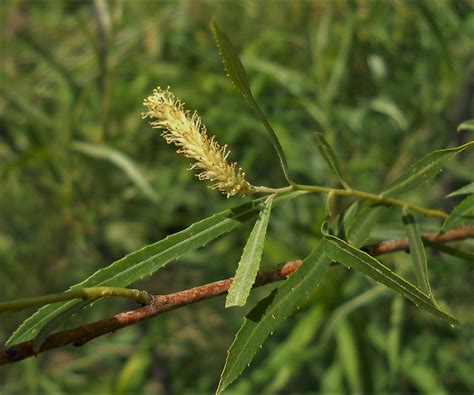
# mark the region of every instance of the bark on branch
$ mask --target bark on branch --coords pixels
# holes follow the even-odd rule
[[[230,286],[233,278],[229,278],[167,295],[159,295],[153,296],[151,304],[129,311],[117,314],[109,318],[61,332],[56,333],[48,337],[42,346],[40,352],[42,352],[72,344],[78,346],[83,345],[96,338],[106,334],[175,309],[217,296],[225,294]],[[254,288],[285,279],[292,273],[298,269],[302,262],[300,259],[284,263],[269,271],[259,272]],[[27,341],[11,347],[0,348],[0,365],[16,362],[25,359],[34,355],[32,341]],[[474,238],[474,226],[463,226],[442,234],[434,233],[426,234],[421,237],[428,242],[443,243],[471,238]],[[363,249],[370,254],[375,256],[403,250],[408,250],[409,246],[406,238],[382,241],[377,244],[365,246]]]

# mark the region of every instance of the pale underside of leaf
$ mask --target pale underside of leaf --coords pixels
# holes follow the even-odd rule
[[[260,214],[256,222],[248,239],[241,258],[234,278],[227,295],[225,307],[240,306],[246,305],[245,304],[256,277],[260,264],[261,257],[263,250],[266,233],[270,215],[273,196],[270,196]]]

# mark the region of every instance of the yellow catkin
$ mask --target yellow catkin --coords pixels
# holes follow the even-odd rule
[[[245,179],[245,173],[238,167],[236,162],[228,163],[227,158],[230,152],[225,144],[222,148],[214,137],[208,138],[206,128],[198,114],[185,110],[182,102],[178,99],[167,89],[156,88],[143,104],[148,110],[142,113],[142,118],[149,118],[152,127],[163,130],[162,135],[168,144],[173,144],[179,148],[177,152],[197,161],[189,168],[201,170],[196,176],[201,180],[209,180],[213,182],[210,188],[219,190],[228,197],[236,195],[244,196],[253,188]]]

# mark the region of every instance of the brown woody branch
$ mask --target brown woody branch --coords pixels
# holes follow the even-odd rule
[[[151,304],[126,312],[117,314],[109,318],[61,332],[56,333],[48,337],[42,346],[40,352],[42,352],[72,344],[76,346],[81,346],[94,339],[106,334],[175,309],[217,296],[225,294],[230,286],[233,278],[229,278],[171,294],[153,296]],[[285,279],[292,273],[298,269],[302,262],[300,259],[281,264],[277,268],[258,273],[254,288]],[[14,346],[0,348],[0,365],[16,362],[25,359],[34,355],[32,341],[27,341]],[[474,238],[474,226],[463,226],[442,234],[434,233],[422,235],[423,239],[432,242],[443,243],[470,238]],[[402,250],[409,250],[408,239],[402,238],[385,241],[364,247],[365,251],[374,256]]]

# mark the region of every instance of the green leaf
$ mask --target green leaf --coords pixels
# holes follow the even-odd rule
[[[393,381],[396,377],[396,374],[398,370],[399,363],[400,349],[400,339],[403,317],[404,303],[404,299],[397,294],[393,300],[391,312],[390,323],[390,329],[388,334],[387,343],[387,356],[389,368],[390,376]]]
[[[402,130],[408,129],[408,123],[403,113],[400,109],[390,98],[384,97],[378,97],[370,102],[370,107],[371,109],[387,116],[394,120],[398,127]]]
[[[231,231],[258,213],[266,197],[264,197],[231,209],[230,208],[194,224],[184,230],[169,236],[162,240],[134,252],[96,272],[84,281],[70,288],[74,289],[92,286],[112,286],[125,287],[132,283],[152,274],[163,267],[169,262],[178,258],[186,253],[203,246],[221,235]],[[6,344],[8,346],[31,339],[52,318],[79,302],[70,300],[70,302],[50,304],[40,309],[23,323],[9,339]],[[296,197],[301,194],[292,193],[274,198],[274,204]]]
[[[350,244],[355,247],[358,248],[362,247],[368,239],[372,230],[379,220],[380,220],[387,209],[385,206],[370,205],[364,208],[359,212],[350,226],[347,232],[348,237],[347,239]]]
[[[406,227],[406,231],[409,243],[411,257],[414,265],[416,278],[418,287],[426,294],[432,298],[432,293],[428,277],[427,260],[424,245],[415,220],[414,216],[404,209],[403,222]]]
[[[452,247],[442,243],[439,243],[427,240],[424,240],[424,244],[430,247],[440,251],[446,254],[467,260],[470,264],[474,263],[474,252]]]
[[[442,227],[442,231],[446,231],[450,229],[454,228],[462,224],[466,224],[474,221],[474,195],[469,195],[458,204],[452,211],[449,216],[445,221]]]
[[[245,305],[247,299],[256,277],[259,267],[265,239],[273,198],[272,194],[265,203],[265,205],[261,212],[259,217],[256,222],[248,239],[242,255],[234,278],[227,295],[225,308]]]
[[[74,142],[70,145],[72,150],[94,158],[106,160],[112,163],[123,171],[136,186],[152,201],[157,201],[157,195],[156,193],[135,165],[130,158],[123,153],[113,148],[103,145],[92,144],[83,142]]]
[[[317,148],[321,155],[322,155],[333,172],[338,178],[341,184],[346,188],[349,187],[343,179],[338,160],[334,152],[322,133],[316,132],[315,131],[314,135],[317,141]]]
[[[49,335],[63,323],[67,319],[84,308],[93,301],[88,300],[86,301],[82,301],[73,305],[55,316],[44,325],[34,338],[32,346],[33,347],[33,351],[36,355],[40,351],[41,347]]]
[[[348,318],[348,316],[363,307],[367,306],[367,305],[376,301],[387,293],[387,288],[381,285],[377,285],[363,293],[354,297],[347,302],[339,306],[331,312],[329,319],[327,320],[325,329],[319,337],[320,341],[324,344],[330,344],[331,337],[333,336],[341,322]]]
[[[468,120],[460,124],[457,129],[458,132],[469,131],[474,131],[474,119],[470,119],[472,120]]]
[[[252,95],[245,70],[230,39],[222,32],[214,19],[211,23],[211,28],[214,34],[216,42],[218,47],[228,76],[239,91],[247,101],[269,133],[270,139],[279,158],[281,167],[286,180],[292,185],[292,182],[289,175],[287,161],[280,143],[276,134]]]
[[[343,212],[339,214],[333,221],[331,225],[332,232],[331,233],[338,236],[339,238],[346,239],[348,235],[349,230],[356,217],[359,205],[359,201],[356,200],[347,207],[345,208]]]
[[[243,324],[239,330],[233,343],[228,351],[228,355],[218,388],[216,393],[220,393],[234,381],[250,363],[261,346],[269,335],[308,298],[310,293],[319,283],[329,267],[330,259],[325,255],[322,241],[304,261],[300,268],[287,279],[280,287],[273,291],[270,295],[259,302],[246,317]]]
[[[341,364],[344,375],[349,385],[351,395],[352,394],[362,394],[362,387],[359,362],[358,348],[356,344],[356,339],[348,321],[343,320],[339,326],[337,332],[337,349],[339,356],[339,360]]]
[[[461,146],[457,147],[434,151],[430,153],[412,165],[400,176],[389,185],[382,195],[386,197],[390,197],[408,192],[421,186],[429,181],[439,173],[447,162],[456,154],[474,145],[474,140]]]
[[[325,233],[326,243],[324,244],[326,254],[336,261],[344,265],[349,268],[353,268],[369,276],[374,280],[383,284],[400,294],[406,297],[419,306],[449,323],[449,324],[459,326],[459,322],[454,318],[448,314],[442,311],[435,305],[429,297],[409,282],[400,277],[374,258],[366,253],[351,246],[342,240]]]
[[[471,183],[447,195],[446,197],[451,197],[461,195],[470,194],[474,194],[474,182]]]

